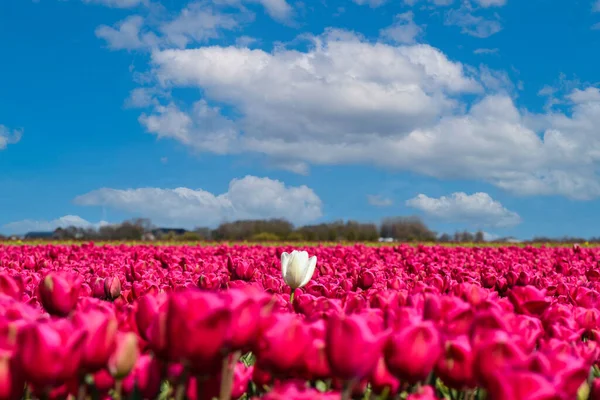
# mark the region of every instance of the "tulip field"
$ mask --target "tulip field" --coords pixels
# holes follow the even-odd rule
[[[225,245],[204,246],[90,245],[0,245],[0,399],[71,399],[76,400],[135,399],[240,399],[293,400],[326,399],[579,400],[600,399],[600,247],[535,247],[349,246],[318,246],[295,249],[291,246]]]

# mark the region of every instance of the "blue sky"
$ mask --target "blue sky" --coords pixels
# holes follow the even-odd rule
[[[0,233],[53,229],[67,224],[96,225],[144,215],[165,226],[214,226],[225,219],[283,217],[300,224],[339,219],[378,221],[384,216],[418,214],[437,231],[482,230],[497,235],[599,236],[600,84],[600,3],[596,0],[559,1],[555,0],[347,0],[343,1],[241,0],[188,1],[172,0],[4,0],[0,6]]]

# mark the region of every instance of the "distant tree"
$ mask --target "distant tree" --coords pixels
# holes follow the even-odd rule
[[[428,228],[420,218],[414,216],[410,217],[400,217],[386,218],[382,221],[380,229],[380,237],[390,237],[400,241],[410,242],[415,241],[421,241],[423,242],[436,240],[436,233]]]
[[[474,235],[466,230],[461,233],[460,234],[460,242],[466,243],[470,243],[474,241]]]
[[[194,242],[203,240],[202,236],[196,232],[190,231],[189,231],[179,235],[175,236],[175,240],[181,241]]]
[[[244,220],[222,223],[213,232],[213,237],[217,240],[248,240],[257,234],[264,232],[270,233],[282,238],[287,237],[294,229],[293,225],[290,222],[283,219],[272,219],[268,220]]]
[[[450,235],[446,233],[443,233],[443,234],[439,236],[438,241],[444,243],[450,242],[452,239]]]
[[[212,238],[212,232],[210,228],[204,227],[199,227],[194,230],[194,233],[198,234],[200,236],[201,240],[211,240]]]
[[[473,241],[477,243],[481,243],[485,241],[484,234],[485,233],[480,230],[475,233],[474,239]]]
[[[249,239],[256,242],[273,242],[280,241],[281,239],[278,235],[268,232],[262,232],[254,235]]]

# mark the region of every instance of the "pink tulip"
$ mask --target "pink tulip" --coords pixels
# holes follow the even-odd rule
[[[409,325],[400,331],[391,335],[385,349],[385,355],[386,363],[391,373],[403,380],[413,383],[424,380],[430,373],[436,364],[441,353],[441,339],[438,331],[432,323],[428,321]]]
[[[118,298],[121,294],[121,288],[122,290],[120,279],[116,276],[112,276],[114,277],[109,277],[104,280],[104,294],[107,299],[114,300]]]
[[[41,387],[54,386],[77,377],[77,373],[84,355],[84,346],[86,338],[86,330],[79,329],[66,320],[48,321],[29,324],[21,328],[18,335],[18,342],[15,355],[27,381]]]
[[[120,380],[126,377],[134,368],[139,357],[138,341],[137,337],[134,333],[128,332],[130,333],[119,333],[116,338],[116,346],[108,361],[108,370],[115,379]]]
[[[327,357],[333,375],[342,379],[349,380],[363,378],[372,372],[377,365],[386,339],[386,335],[374,332],[369,326],[365,318],[355,315],[347,316],[336,314],[331,316],[327,322],[325,341]]]
[[[208,372],[220,367],[221,362],[230,333],[232,310],[223,297],[213,293],[194,290],[187,290],[169,294],[166,324],[167,352],[172,361],[185,361],[190,363],[194,369],[199,369]]]
[[[49,314],[59,316],[67,316],[70,312],[74,310],[78,300],[80,285],[79,281],[70,274],[66,273],[50,273],[43,278],[39,283],[38,290],[41,302],[44,308]]]

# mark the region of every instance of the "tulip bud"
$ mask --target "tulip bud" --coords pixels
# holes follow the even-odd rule
[[[52,315],[64,317],[68,315],[75,307],[77,303],[79,295],[79,284],[73,277],[66,274],[56,273],[51,273],[39,282],[38,289],[41,302],[45,310]]]
[[[430,321],[418,323],[410,325],[399,332],[391,336],[385,350],[385,356],[387,365],[391,373],[403,380],[413,383],[424,380],[432,370],[438,359],[441,353],[440,336],[438,331]]]
[[[311,338],[306,324],[294,314],[288,313],[283,313],[279,314],[274,314],[266,320],[260,337],[258,341],[256,351],[257,357],[260,362],[261,367],[269,371],[281,373],[293,372],[304,367],[304,357]],[[256,369],[256,373],[260,372]]]
[[[87,331],[87,336],[84,346],[82,363],[83,367],[88,372],[95,372],[105,367],[115,348],[116,343],[115,340],[117,333],[117,321],[114,316],[97,310],[91,310],[85,313],[76,312],[73,319],[76,325]]]
[[[0,293],[7,295],[16,300],[20,300],[20,298],[22,291],[18,284],[12,277],[5,273],[1,273],[0,276]]]
[[[473,353],[467,336],[460,336],[457,338],[446,342],[444,352],[438,361],[436,367],[436,374],[449,386],[456,389],[461,389],[464,387],[470,387],[474,384],[473,371]]]
[[[222,356],[222,352],[231,336],[229,332],[231,322],[232,312],[224,297],[215,293],[192,290],[170,293],[167,303],[166,342],[168,356],[173,361],[184,361],[194,364],[194,367],[208,369],[201,372],[212,372],[215,367],[220,368]]]
[[[331,370],[334,376],[346,380],[363,378],[371,373],[377,365],[385,342],[385,336],[375,334],[369,326],[367,319],[360,315],[333,315],[327,320],[326,341],[326,351]]]
[[[115,379],[119,380],[125,378],[134,368],[139,357],[138,339],[135,333],[130,332],[126,333],[122,333],[117,336],[117,341],[115,349],[108,362],[108,370]]]
[[[13,355],[8,351],[0,351],[0,399],[16,400],[21,398],[23,393],[23,389],[25,382],[24,378],[20,370],[16,364]]]
[[[294,250],[291,254],[286,252],[281,253],[281,262],[283,281],[293,290],[305,286],[311,279],[314,273],[317,261],[317,257],[315,256],[309,258],[307,251],[298,251]]]
[[[109,300],[114,300],[120,296],[121,292],[121,283],[118,277],[109,277],[104,280],[104,291],[106,298],[111,299]]]
[[[26,325],[19,330],[15,355],[27,381],[38,387],[63,383],[75,376],[80,369],[80,365],[83,355],[83,347],[86,337],[86,332],[76,327],[64,318],[60,320],[31,323]]]

